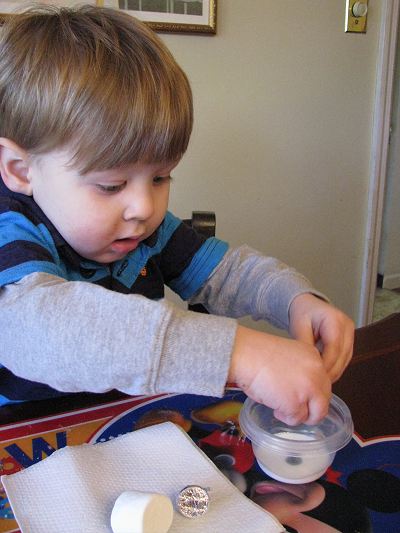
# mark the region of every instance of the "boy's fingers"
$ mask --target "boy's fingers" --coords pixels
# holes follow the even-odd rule
[[[316,424],[325,417],[327,416],[329,408],[330,399],[331,395],[327,396],[329,397],[321,396],[317,397],[310,400],[308,404],[308,411],[309,415],[306,421],[307,424],[312,425]]]
[[[340,361],[340,350],[339,346],[335,343],[331,343],[323,346],[321,352],[323,360],[324,367],[331,378],[331,374],[334,368]]]
[[[301,424],[307,420],[309,416],[309,412],[307,404],[301,404],[295,412],[290,412],[290,413],[277,409],[274,412],[274,416],[279,420],[290,426]]]
[[[307,403],[301,404],[295,412],[290,412],[290,413],[277,409],[273,412],[275,417],[288,425],[296,425],[304,423],[310,425],[318,424],[328,413],[331,395],[330,394],[326,396],[322,395],[313,398]]]
[[[315,344],[314,334],[310,322],[306,321],[307,322],[298,323],[292,326],[291,327],[291,334],[293,338],[297,340],[311,345]]]
[[[281,409],[276,409],[274,412],[274,416],[283,422],[289,425],[295,425],[303,423],[310,425],[314,425],[320,422],[328,414],[331,395],[330,389],[326,394],[321,393],[311,397],[309,401],[301,404],[296,407],[296,411],[287,412]]]
[[[341,339],[341,342],[334,342],[324,345],[322,352],[324,366],[332,382],[333,382],[340,378],[352,357],[353,351],[353,336],[351,335],[345,339]]]

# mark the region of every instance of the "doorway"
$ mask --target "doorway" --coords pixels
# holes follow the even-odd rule
[[[394,312],[400,312],[400,192],[400,60],[400,39],[398,34],[397,41],[395,65],[393,79],[393,94],[390,125],[390,131],[386,179],[383,206],[382,226],[379,245],[377,286],[374,300],[373,321],[383,318]]]
[[[392,114],[394,100],[395,82],[399,83],[395,76],[399,70],[396,66],[396,54],[399,44],[398,36],[400,7],[400,0],[385,0],[382,4],[382,11],[379,46],[374,112],[374,124],[371,151],[371,166],[368,205],[368,210],[363,271],[361,283],[361,291],[358,322],[358,327],[371,323],[376,316],[374,312],[380,294],[377,290],[378,269],[382,267],[383,242],[380,236],[385,236],[384,229],[388,216],[386,208],[386,194],[390,194],[390,189],[386,185],[391,162],[390,158],[394,151],[389,150],[390,142],[394,143],[394,127],[391,132]],[[399,87],[395,87],[398,93]]]

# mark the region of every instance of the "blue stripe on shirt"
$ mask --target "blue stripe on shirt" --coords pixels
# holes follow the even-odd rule
[[[26,400],[11,400],[0,394],[0,407],[6,405],[14,404],[17,403],[21,403],[25,401]]]
[[[65,277],[65,272],[61,271],[54,263],[45,261],[28,261],[23,263],[22,263],[4,270],[0,274],[0,287],[12,283],[19,281],[24,277],[30,274],[40,272],[51,274],[60,277]]]
[[[2,250],[0,270],[0,286],[16,282],[25,276],[37,272],[43,272],[55,275],[62,276],[64,272],[58,255],[57,250],[50,232],[43,223],[36,225],[24,215],[19,212],[14,211],[11,211],[0,214],[0,246]]]
[[[204,284],[223,257],[228,249],[229,244],[214,237],[210,237],[203,245],[194,256],[189,265],[181,275],[170,283],[171,289],[177,293],[182,299],[186,300],[192,297]]]
[[[24,215],[20,213],[12,211],[10,211],[0,215],[0,246],[3,246],[11,242],[18,240],[24,240],[38,244],[49,248],[49,244],[54,243],[49,231],[43,223],[36,225],[32,222]],[[5,230],[2,229],[4,226]]]
[[[170,238],[175,231],[182,222],[181,220],[176,217],[170,212],[168,211],[161,226],[159,227],[158,232],[158,238],[156,246],[158,247],[158,253],[163,249]]]

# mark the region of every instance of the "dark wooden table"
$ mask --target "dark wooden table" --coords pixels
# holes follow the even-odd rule
[[[354,422],[356,432],[366,438],[387,435],[400,435],[400,313],[396,313],[380,321],[357,330],[355,339],[354,356],[351,364],[342,377],[334,386],[334,392],[346,402],[350,409]]]

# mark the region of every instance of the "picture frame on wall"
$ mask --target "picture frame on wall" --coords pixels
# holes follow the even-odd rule
[[[97,0],[97,5],[101,5],[118,9],[125,10],[139,19],[145,22],[154,30],[158,32],[208,33],[211,34],[216,34],[216,18],[217,0]]]
[[[189,33],[216,34],[216,22],[217,0],[40,0],[40,4],[49,4],[68,7],[72,7],[83,3],[123,10],[148,24],[152,29],[158,32],[172,32]],[[30,5],[27,0],[0,0],[0,17],[20,12]]]

